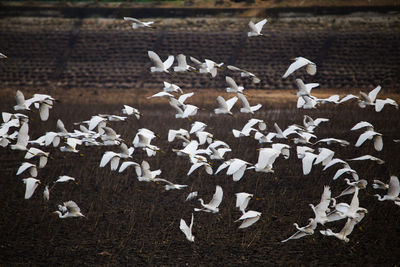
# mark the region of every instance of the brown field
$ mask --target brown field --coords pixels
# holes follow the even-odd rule
[[[27,174],[16,176],[17,169],[24,160],[24,152],[13,151],[9,148],[0,148],[0,249],[0,264],[6,266],[119,266],[123,265],[136,266],[217,266],[316,265],[321,266],[358,265],[394,266],[399,264],[400,246],[399,207],[390,202],[378,202],[374,194],[383,192],[372,189],[373,178],[388,181],[390,175],[400,175],[400,144],[392,141],[400,138],[400,111],[388,105],[378,114],[370,107],[361,110],[353,101],[339,106],[327,104],[312,110],[297,109],[293,77],[284,82],[279,79],[287,64],[276,65],[276,69],[261,70],[265,58],[253,67],[263,73],[272,72],[274,87],[281,90],[270,90],[268,83],[262,83],[258,91],[251,87],[247,91],[251,105],[260,102],[264,105],[254,116],[269,123],[267,131],[272,131],[275,121],[282,128],[295,124],[301,124],[304,114],[331,119],[314,131],[319,138],[332,137],[348,140],[352,145],[346,147],[330,146],[337,158],[345,159],[370,154],[385,160],[383,165],[368,161],[350,163],[362,179],[368,180],[367,189],[360,191],[360,206],[368,209],[368,214],[354,230],[348,243],[318,233],[327,227],[340,232],[344,221],[318,226],[315,235],[283,243],[279,242],[295,232],[294,223],[305,225],[313,213],[308,204],[319,202],[325,184],[331,187],[333,196],[338,195],[346,186],[343,177],[333,181],[337,166],[322,172],[322,165],[314,166],[310,175],[303,175],[301,161],[296,157],[295,146],[290,139],[278,141],[292,145],[290,159],[278,158],[274,164],[274,174],[257,173],[248,169],[241,181],[235,182],[223,172],[210,176],[201,168],[188,177],[189,162],[172,152],[172,148],[181,148],[180,142],[167,143],[168,129],[190,128],[192,121],[199,120],[208,124],[207,130],[217,139],[225,141],[233,149],[226,159],[237,157],[255,164],[258,156],[257,148],[270,146],[266,144],[261,145],[252,138],[234,139],[231,129],[240,129],[252,116],[239,113],[238,103],[233,110],[237,117],[213,114],[217,94],[227,96],[222,75],[210,83],[202,83],[209,77],[201,77],[196,80],[181,76],[171,77],[178,82],[181,78],[185,92],[195,91],[195,95],[186,102],[199,105],[202,109],[191,120],[174,118],[174,112],[165,101],[145,99],[154,92],[166,75],[147,75],[148,65],[136,65],[127,71],[124,64],[133,58],[125,59],[121,51],[108,66],[105,59],[92,57],[101,51],[106,51],[103,46],[83,46],[87,50],[71,50],[54,61],[49,59],[59,56],[55,50],[63,47],[51,47],[49,56],[36,44],[25,50],[29,45],[15,42],[27,37],[10,29],[10,25],[1,20],[0,30],[8,36],[0,45],[1,49],[11,51],[9,62],[1,61],[0,76],[4,82],[0,94],[1,111],[13,112],[15,90],[21,89],[27,99],[34,93],[48,93],[59,100],[50,111],[50,119],[45,122],[40,121],[37,111],[24,112],[30,116],[29,131],[30,139],[34,140],[47,131],[56,131],[56,120],[61,119],[69,132],[77,128],[73,123],[88,120],[91,116],[102,113],[120,115],[123,104],[133,105],[145,115],[139,120],[130,116],[126,122],[110,122],[110,126],[130,145],[138,129],[146,127],[160,135],[152,142],[165,152],[148,159],[141,150],[134,151],[133,160],[138,162],[147,159],[153,169],[161,169],[163,178],[189,187],[180,191],[165,191],[161,184],[139,182],[132,168],[121,174],[110,171],[109,167],[98,168],[104,151],[118,151],[118,147],[79,147],[80,153],[64,153],[53,147],[40,147],[52,155],[46,167],[37,171],[41,183],[30,200],[24,200],[25,187],[20,178],[26,178]],[[372,26],[375,33],[384,28],[378,35],[387,37],[385,46],[372,36],[378,52],[363,46],[354,54],[370,52],[368,62],[378,62],[380,51],[393,52],[393,57],[389,59],[384,54],[380,64],[366,66],[367,59],[348,61],[349,67],[344,66],[338,73],[332,72],[335,62],[345,62],[352,54],[348,51],[339,58],[326,63],[320,70],[326,75],[316,76],[313,81],[321,83],[322,89],[313,91],[316,96],[355,94],[361,89],[368,91],[379,83],[379,75],[383,74],[385,85],[377,98],[391,97],[399,102],[397,69],[399,54],[395,46],[398,42],[397,29],[379,26]],[[183,202],[189,192],[196,191],[207,203],[211,198],[217,184],[225,191],[219,214],[195,213],[193,232],[195,243],[188,242],[179,228],[180,218],[189,221],[194,208],[199,206],[198,201]],[[248,207],[262,213],[261,219],[248,229],[238,230],[240,213],[235,207],[235,194],[240,191],[255,194]],[[384,146],[382,152],[375,151],[370,140],[358,148],[354,147],[360,132],[349,131],[351,127],[362,120],[372,123],[383,136]],[[96,36],[95,25],[88,22],[86,35],[75,40],[78,47],[86,42],[92,44],[123,31],[107,21],[102,25],[109,30],[102,29]],[[86,218],[59,219],[53,212],[60,203],[73,199],[80,207]],[[50,184],[60,175],[76,176],[78,184],[57,184],[51,192],[49,203],[43,200],[42,193],[45,185]],[[285,27],[285,35],[305,41],[305,31],[298,33]],[[43,47],[53,35],[45,33],[37,37]],[[356,36],[366,38],[368,27],[362,24]],[[344,28],[339,27],[337,34],[355,40]],[[341,79],[340,72],[345,77],[360,75],[368,80]],[[158,31],[142,43],[143,47],[159,35]],[[316,32],[325,36],[329,31],[320,25]],[[113,68],[122,72],[117,75],[106,74]],[[118,41],[105,44],[114,51]],[[154,48],[164,49],[162,38]],[[212,160],[213,171],[222,163]],[[351,196],[345,196],[339,202],[350,202]],[[300,76],[311,82],[311,78],[300,71]],[[206,50],[200,47],[196,50],[199,55]],[[236,60],[245,63],[244,54]],[[107,83],[102,79],[106,76],[110,78]],[[36,55],[30,59],[28,51]],[[231,34],[220,38],[231,39]],[[365,66],[361,71],[354,66]],[[315,149],[328,146],[314,145]],[[256,62],[254,54],[248,54]],[[125,81],[125,75],[133,79]]]

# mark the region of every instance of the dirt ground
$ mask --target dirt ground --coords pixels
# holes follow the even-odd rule
[[[246,48],[237,55],[231,47],[233,36],[241,36],[249,21],[197,19],[180,22],[176,20],[160,20],[161,27],[149,34],[141,31],[135,36],[126,24],[116,21],[99,19],[75,20],[26,18],[0,21],[0,47],[10,58],[0,61],[0,111],[13,112],[15,91],[19,88],[27,98],[36,93],[47,93],[59,100],[50,111],[49,121],[41,122],[37,110],[23,112],[30,116],[29,129],[30,140],[35,140],[48,131],[56,131],[56,121],[61,118],[69,132],[79,128],[75,123],[87,120],[97,114],[121,114],[123,104],[133,105],[145,115],[138,120],[130,116],[126,122],[109,122],[111,126],[129,146],[139,128],[148,128],[159,135],[152,142],[163,150],[150,159],[138,148],[131,159],[137,162],[148,160],[152,170],[162,169],[161,177],[176,183],[189,185],[186,189],[166,191],[162,184],[139,182],[133,168],[121,173],[98,167],[105,151],[118,151],[118,147],[93,147],[79,146],[79,153],[65,153],[54,147],[39,147],[52,155],[46,167],[37,171],[41,183],[30,200],[24,200],[25,187],[22,181],[29,174],[15,175],[26,153],[0,147],[0,265],[9,266],[145,266],[265,266],[272,265],[333,266],[342,265],[395,266],[399,264],[400,246],[399,207],[388,201],[380,202],[373,194],[385,192],[372,189],[373,179],[388,182],[390,175],[400,175],[400,143],[394,141],[400,138],[399,110],[391,106],[378,113],[371,107],[360,109],[355,101],[340,105],[326,104],[312,110],[296,109],[294,76],[282,81],[281,76],[287,66],[289,56],[305,51],[313,56],[316,47],[323,49],[318,58],[322,64],[317,75],[311,78],[303,72],[296,74],[308,82],[319,82],[322,88],[311,91],[317,96],[324,97],[333,94],[358,94],[360,90],[368,91],[380,83],[383,87],[377,98],[391,97],[399,102],[398,73],[399,51],[398,18],[375,18],[373,24],[369,19],[317,18],[278,21],[272,28],[285,37],[267,43],[259,39],[253,43],[246,42]],[[172,54],[182,52],[199,57],[207,56],[256,71],[263,81],[257,88],[236,76],[245,86],[251,104],[262,103],[263,107],[252,116],[267,121],[267,132],[273,131],[275,122],[282,128],[295,124],[302,124],[303,116],[330,118],[328,122],[320,125],[315,131],[317,138],[335,137],[349,141],[349,146],[310,144],[315,149],[327,147],[335,152],[335,157],[345,160],[369,153],[386,161],[381,165],[371,161],[349,163],[369,185],[359,193],[360,206],[369,210],[366,216],[353,230],[348,243],[321,235],[318,231],[329,228],[338,233],[343,228],[344,220],[319,226],[313,236],[281,243],[296,231],[293,222],[304,226],[314,214],[308,204],[319,204],[324,185],[329,185],[335,197],[347,186],[343,178],[332,179],[338,167],[332,167],[325,171],[321,165],[314,166],[310,174],[302,175],[302,162],[296,156],[296,146],[290,138],[277,141],[291,145],[289,159],[278,158],[274,164],[274,173],[258,173],[248,170],[240,181],[235,182],[223,172],[209,176],[202,168],[187,176],[190,162],[172,152],[172,148],[181,148],[181,142],[167,142],[168,129],[188,129],[195,120],[205,122],[215,139],[225,141],[232,149],[226,159],[239,158],[254,164],[257,160],[258,148],[271,146],[259,143],[251,137],[233,138],[232,129],[241,129],[251,116],[239,113],[238,104],[233,109],[235,116],[214,115],[216,95],[229,96],[224,92],[226,71],[221,71],[215,80],[193,74],[184,75],[148,74],[149,63],[145,55],[149,45],[164,57],[169,54],[167,45],[175,38]],[[191,120],[174,118],[174,110],[164,101],[145,98],[160,89],[164,78],[182,84],[185,92],[195,91],[195,95],[187,101],[202,108]],[[216,185],[223,187],[224,195],[218,215],[195,211],[193,231],[195,243],[188,242],[178,226],[181,218],[188,222],[194,209],[200,207],[198,200],[183,202],[190,191],[197,191],[206,203],[212,198]],[[241,213],[235,206],[235,194],[239,192],[254,193],[248,209],[262,212],[261,219],[248,229],[238,229]],[[383,150],[377,152],[370,140],[357,149],[354,145],[362,132],[349,130],[359,121],[369,121],[383,137]],[[78,204],[86,218],[59,219],[53,212],[59,204],[72,199]],[[60,174],[76,177],[77,183],[58,184],[51,189],[49,202],[44,201],[42,195],[45,185],[51,184]],[[269,49],[271,56],[257,54],[259,44]],[[344,196],[337,201],[350,203],[352,196]],[[213,159],[211,168],[215,171],[221,163]],[[323,38],[314,43],[306,41],[316,36]],[[281,56],[281,49],[291,48],[289,53]],[[204,24],[215,34],[205,34]],[[295,40],[303,45],[293,49]],[[326,46],[333,38],[335,46]],[[181,42],[186,35],[191,42]],[[187,33],[178,33],[185,26]],[[207,39],[212,50],[206,48]],[[192,44],[197,40],[201,45]]]

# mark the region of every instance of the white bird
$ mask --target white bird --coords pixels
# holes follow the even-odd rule
[[[181,72],[192,71],[196,70],[195,68],[187,64],[186,57],[185,55],[181,54],[180,54],[176,57],[178,64],[178,65],[174,67],[174,72]]]
[[[183,141],[183,142],[188,144],[190,141],[190,136],[189,132],[185,129],[184,129],[180,128],[182,129],[176,130],[170,129],[168,132],[168,142],[172,142],[176,139],[179,139]]]
[[[152,138],[153,140],[156,136],[153,131],[150,130],[145,128],[140,128],[134,138],[133,142],[132,142],[135,148],[141,148],[146,151],[146,152],[149,157],[154,156],[155,156],[157,151],[161,151],[159,150],[161,149],[154,145],[150,145]]]
[[[371,155],[366,155],[362,156],[350,159],[346,159],[349,161],[354,161],[369,160],[374,161],[378,164],[380,164],[380,165],[385,163],[385,161],[379,158],[375,157]]]
[[[316,98],[312,96],[302,95],[301,97],[302,101],[300,102],[304,103],[299,107],[298,105],[298,108],[308,109],[312,109],[316,108],[316,107],[318,103]]]
[[[226,173],[228,175],[232,175],[233,181],[238,181],[242,178],[247,167],[247,165],[250,165],[250,163],[237,158],[236,158],[223,162],[225,163],[221,164],[215,173],[216,174],[222,170],[228,167],[228,169]]]
[[[30,159],[34,157],[39,157],[39,168],[42,168],[46,166],[48,158],[50,153],[49,152],[45,152],[37,148],[31,147],[27,152],[24,157],[26,159]]]
[[[211,201],[208,204],[204,204],[204,202],[202,198],[199,199],[200,202],[203,207],[204,208],[200,209],[195,208],[194,210],[197,211],[204,211],[208,212],[217,213],[219,212],[219,206],[222,201],[223,195],[223,191],[221,187],[222,186],[217,185],[216,188],[216,190]]]
[[[302,163],[303,173],[304,175],[308,175],[311,172],[314,162],[318,156],[318,155],[315,154],[311,152],[306,152],[305,151],[304,156],[302,159]]]
[[[75,138],[67,138],[67,142],[65,146],[60,147],[60,151],[63,152],[70,152],[77,153],[80,151],[76,149],[77,144],[78,145],[81,145],[83,141]]]
[[[10,146],[12,150],[17,150],[24,151],[28,150],[26,146],[28,145],[29,137],[28,133],[29,129],[28,122],[27,124],[26,122],[22,124],[18,132],[17,140],[16,144],[14,144]]]
[[[122,113],[128,115],[133,115],[138,119],[140,119],[141,116],[143,116],[139,111],[139,110],[128,105],[122,105],[125,107],[122,109]]]
[[[226,83],[230,86],[226,88],[226,92],[233,93],[242,93],[244,89],[244,87],[242,86],[238,86],[237,84],[231,77],[227,76],[225,77]]]
[[[328,221],[327,214],[329,210],[329,205],[332,199],[331,196],[331,191],[329,186],[324,186],[324,190],[321,196],[321,198],[320,203],[316,206],[312,205],[314,204],[309,204],[312,209],[313,209],[315,216],[315,222],[320,224],[323,225]]]
[[[353,130],[358,130],[364,128],[366,128],[366,131],[374,130],[374,126],[370,123],[366,121],[360,121],[360,122],[353,126],[350,130],[355,131]]]
[[[360,146],[368,139],[372,139],[374,143],[374,146],[375,150],[380,151],[383,149],[383,145],[382,134],[374,131],[373,130],[370,130],[366,131],[360,135],[355,145],[355,147],[359,147]]]
[[[225,100],[222,96],[218,96],[216,100],[219,106],[218,108],[214,109],[215,114],[228,114],[232,116],[233,116],[233,113],[231,111],[232,108],[238,99],[238,97],[233,97],[227,100]]]
[[[37,177],[37,169],[36,165],[28,162],[23,162],[19,168],[18,169],[16,175],[19,175],[24,172],[28,170],[31,176],[33,177]]]
[[[245,113],[249,113],[254,114],[255,111],[259,110],[262,106],[262,104],[258,104],[254,106],[250,106],[250,105],[247,99],[244,94],[240,93],[237,94],[237,95],[239,99],[242,103],[242,109],[241,107],[240,112]]]
[[[23,181],[26,185],[25,191],[25,195],[24,198],[27,199],[31,198],[35,190],[40,183],[40,180],[33,178],[25,178],[27,179],[23,179]]]
[[[166,92],[172,92],[184,94],[183,93],[182,89],[178,86],[179,85],[174,84],[164,81],[163,84],[164,84],[163,91]]]
[[[378,85],[378,86],[367,94],[361,91],[360,92],[360,97],[358,101],[358,103],[361,108],[365,108],[368,105],[375,105],[375,103],[376,97],[380,90],[381,90],[381,86]]]
[[[316,165],[320,163],[322,163],[322,166],[325,166],[332,160],[335,153],[335,152],[327,148],[319,148],[319,153],[316,159],[315,160],[314,165]]]
[[[70,200],[70,201],[65,202],[64,201],[63,206],[59,205],[59,211],[56,211],[52,212],[58,214],[59,218],[66,218],[81,217],[85,217],[81,212],[80,208],[78,206],[75,202]]]
[[[389,188],[389,184],[387,184],[379,180],[375,179],[374,178],[372,186],[374,189],[378,189],[387,190]]]
[[[166,180],[161,178],[157,178],[155,177],[161,174],[161,170],[160,169],[153,171],[150,170],[150,166],[148,162],[144,160],[143,160],[140,166],[135,166],[135,170],[136,172],[138,181],[142,182],[166,182]]]
[[[364,213],[362,213],[356,218],[348,218],[346,223],[345,225],[339,233],[335,233],[330,229],[324,230],[320,230],[320,233],[327,236],[333,236],[337,238],[346,242],[346,243],[349,242],[349,238],[347,237],[353,230],[355,225],[361,221],[364,217],[365,216]]]
[[[246,70],[242,69],[239,68],[231,65],[228,65],[227,68],[233,71],[239,71],[241,76],[242,77],[246,78],[250,78],[251,79],[253,83],[259,83],[260,81],[260,79],[254,74]]]
[[[17,104],[13,107],[15,111],[22,110],[30,110],[30,106],[33,102],[29,100],[25,100],[25,98],[23,94],[20,90],[17,90],[15,97],[16,103]]]
[[[309,116],[308,115],[304,115],[303,122],[304,128],[305,126],[306,131],[312,133],[317,126],[320,126],[318,125],[323,122],[327,122],[330,120],[326,118],[321,118],[313,119]]]
[[[279,156],[281,152],[272,148],[260,148],[259,151],[258,162],[253,166],[248,168],[248,169],[252,169],[254,168],[256,172],[273,173],[273,166],[272,166],[275,161]]]
[[[208,174],[211,175],[213,174],[213,170],[211,166],[208,162],[204,161],[205,159],[204,157],[204,160],[200,160],[193,162],[193,163],[187,174],[188,177],[191,173],[192,173],[197,169],[202,166],[204,166],[205,169]],[[199,157],[200,156],[196,156],[197,160]]]
[[[194,216],[192,212],[191,222],[189,227],[183,219],[180,220],[180,229],[185,235],[187,240],[191,242],[194,242],[194,238],[195,238],[192,233],[192,228],[193,226]]]
[[[259,130],[262,131],[264,131],[265,130],[267,126],[265,122],[263,120],[252,118],[245,124],[241,130],[232,129],[232,134],[233,132],[234,137],[238,138],[242,136],[249,136],[251,131],[255,131],[258,130],[252,127],[256,125],[257,125]]]
[[[302,67],[306,66],[306,70],[308,74],[313,75],[315,75],[317,70],[316,64],[307,59],[303,57],[297,57],[293,59],[294,61],[289,67],[285,73],[285,74],[281,77],[286,78],[292,73],[298,69]]]
[[[315,219],[311,218],[309,220],[309,224],[305,226],[301,227],[299,227],[297,223],[294,223],[295,228],[296,226],[297,231],[293,235],[286,239],[281,241],[282,242],[286,242],[292,239],[298,239],[308,235],[313,235],[315,230],[317,226],[317,223]]]
[[[253,194],[245,193],[246,192],[242,192],[240,193],[236,193],[236,206],[243,214],[247,211],[245,211],[248,205],[250,200],[253,196]]]
[[[260,218],[261,217],[261,213],[256,211],[250,210],[246,212],[237,220],[235,222],[239,221],[243,221],[239,228],[240,229],[246,228],[252,225],[257,222]]]
[[[248,37],[259,36],[264,34],[261,33],[263,26],[267,23],[267,19],[264,19],[259,22],[255,24],[254,23],[253,21],[250,21],[248,25],[249,25],[250,31],[247,33]]]
[[[175,184],[169,181],[165,180],[162,181],[167,183],[164,187],[166,191],[173,190],[179,190],[183,188],[188,187],[188,185]]]
[[[394,106],[397,110],[399,107],[396,101],[390,98],[386,98],[385,100],[380,99],[376,99],[375,104],[375,110],[376,112],[380,112],[386,104],[388,104]]]
[[[59,176],[57,180],[56,179],[55,183],[62,183],[72,181],[76,182],[74,181],[77,180],[73,177],[65,175],[61,175],[63,176]]]
[[[137,29],[143,27],[151,27],[151,24],[155,23],[152,21],[147,22],[143,22],[135,18],[129,17],[124,17],[123,19],[126,21],[133,21],[132,24],[132,29]]]
[[[391,176],[390,179],[389,185],[387,190],[388,190],[386,194],[382,197],[378,194],[374,195],[377,196],[379,201],[383,201],[388,200],[397,202],[400,201],[399,195],[400,191],[400,189],[399,180],[397,176]]]
[[[50,197],[50,194],[48,185],[46,185],[44,190],[43,193],[43,197],[45,201],[48,201]]]
[[[124,161],[123,164],[122,162],[118,171],[120,173],[122,173],[127,167],[132,166],[141,166],[137,163],[132,161]]]
[[[169,73],[168,69],[171,67],[174,61],[174,56],[170,55],[168,57],[166,61],[164,62],[162,62],[160,58],[156,53],[152,51],[148,51],[148,55],[151,60],[155,66],[153,66],[150,68],[151,72],[164,72]]]
[[[195,121],[197,122],[192,123],[190,132],[188,133],[192,134],[198,131],[204,131],[207,126],[205,123],[199,121]]]
[[[326,143],[328,145],[334,144],[338,144],[342,146],[346,146],[350,144],[351,143],[345,140],[333,138],[323,138],[325,139],[321,139],[316,142],[315,143],[315,144],[320,143]]]
[[[195,199],[198,195],[198,192],[196,191],[189,193],[185,200],[185,202],[188,201]]]
[[[337,196],[334,198],[338,198],[342,196],[352,194],[354,193],[356,189],[355,188],[361,189],[365,189],[368,183],[366,180],[362,179],[361,179],[357,181],[349,182],[351,181],[347,178],[344,179],[349,186],[344,190]]]

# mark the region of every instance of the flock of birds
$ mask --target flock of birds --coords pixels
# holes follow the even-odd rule
[[[302,125],[291,125],[283,130],[274,122],[273,131],[267,132],[267,125],[265,121],[253,117],[262,105],[251,105],[247,99],[244,87],[237,84],[233,78],[226,76],[227,92],[235,95],[227,100],[219,95],[216,100],[218,106],[213,111],[216,115],[225,114],[233,116],[232,108],[239,99],[242,104],[239,112],[251,114],[252,118],[240,129],[231,129],[235,138],[254,138],[261,144],[270,144],[269,147],[259,148],[258,161],[254,164],[238,158],[224,159],[232,150],[225,141],[215,139],[212,133],[206,131],[207,125],[199,121],[192,122],[190,129],[169,129],[168,141],[181,145],[173,150],[177,157],[182,157],[188,160],[191,166],[187,173],[188,176],[200,168],[210,175],[217,174],[226,169],[226,176],[231,176],[234,182],[241,180],[247,171],[266,173],[274,173],[274,161],[280,157],[288,159],[294,146],[296,156],[302,163],[303,175],[308,175],[316,165],[323,165],[323,171],[334,166],[338,167],[333,181],[344,175],[348,186],[339,196],[333,197],[329,186],[324,187],[320,202],[316,205],[310,204],[315,216],[309,219],[309,224],[301,227],[295,222],[296,232],[282,242],[314,234],[317,226],[344,219],[345,223],[340,233],[325,227],[320,233],[327,236],[333,236],[347,243],[355,225],[360,222],[368,211],[359,204],[359,192],[367,187],[368,181],[359,178],[357,171],[350,166],[351,161],[369,160],[382,165],[383,160],[371,155],[363,155],[359,157],[345,160],[335,157],[335,152],[327,147],[312,148],[315,144],[348,146],[351,142],[335,138],[318,139],[314,132],[321,124],[330,122],[328,118],[313,118],[305,114]],[[142,150],[147,157],[152,157],[162,150],[151,142],[158,136],[147,128],[138,129],[130,147],[113,128],[107,125],[114,121],[126,121],[129,116],[142,117],[141,111],[124,104],[121,115],[99,114],[77,124],[80,128],[69,132],[61,120],[57,120],[57,131],[47,132],[35,140],[29,139],[29,117],[21,113],[2,112],[3,122],[0,127],[0,145],[14,150],[26,152],[24,159],[29,161],[22,162],[16,173],[17,177],[28,173],[30,177],[22,179],[25,184],[25,199],[30,199],[41,182],[37,178],[39,169],[45,168],[50,153],[37,148],[52,146],[65,153],[79,153],[79,146],[96,146],[119,147],[119,151],[106,151],[100,160],[99,167],[109,166],[111,170],[121,173],[133,168],[139,182],[152,182],[163,183],[165,190],[179,190],[188,186],[174,183],[159,176],[162,170],[153,170],[145,158],[141,163],[130,160],[135,151]],[[301,79],[296,79],[296,84],[299,89],[297,107],[305,109],[317,108],[318,105],[329,103],[340,104],[354,99],[361,108],[374,105],[376,112],[380,112],[386,104],[399,107],[393,99],[376,99],[381,87],[377,87],[369,93],[360,92],[360,96],[348,95],[341,99],[337,94],[325,99],[319,99],[311,94],[311,90],[319,85],[315,83],[305,84]],[[165,98],[176,112],[175,119],[190,119],[197,114],[199,107],[185,102],[195,93],[186,93],[176,84],[165,82],[162,91],[148,97],[149,101],[154,98]],[[15,97],[16,103],[14,111],[28,111],[37,108],[41,120],[46,121],[56,100],[49,95],[35,94],[27,100],[21,91],[17,91]],[[224,63],[217,63],[209,59],[203,61],[189,57],[195,66],[188,66],[185,55],[181,54],[176,57],[178,65],[173,67],[173,72],[194,72],[215,77],[220,69],[224,68]],[[256,223],[262,214],[257,211],[246,209],[254,194],[239,191],[236,195],[236,207],[243,214],[236,220],[241,223],[239,228],[246,228]],[[381,151],[383,147],[382,134],[376,131],[372,124],[362,120],[349,130],[361,132],[355,147],[372,142],[376,151]],[[376,195],[379,201],[391,201],[400,206],[400,194],[399,179],[395,176],[391,176],[389,182],[374,180],[373,189],[386,190],[385,196]],[[193,211],[200,212],[218,213],[220,204],[223,200],[223,187],[216,185],[215,193],[207,204],[196,192],[190,192],[185,201],[191,201],[197,198],[201,205]],[[148,55],[153,65],[149,71],[169,73],[175,58],[172,54],[163,62],[155,52],[148,51]],[[297,57],[284,74],[285,78],[304,67],[308,74],[313,75],[317,72],[316,64],[303,57]],[[71,200],[58,205],[58,210],[54,211],[60,218],[85,217],[76,203]],[[48,202],[52,189],[58,184],[76,182],[74,177],[60,175],[51,186],[45,185],[42,197]],[[190,226],[181,218],[180,229],[189,241],[194,242],[195,238],[192,231],[194,224],[194,215],[192,212]],[[258,84],[261,80],[254,73],[229,65],[226,68],[234,72],[239,72],[241,77]],[[261,30],[268,20],[265,19],[257,23],[250,21],[248,37],[262,36]],[[151,27],[154,22],[142,22],[136,19],[126,17],[123,19],[132,23],[132,28]],[[337,201],[344,195],[353,195],[350,203]],[[221,163],[215,172],[210,161]],[[287,143],[278,143],[280,139]],[[2,54],[0,58],[8,58]],[[33,163],[38,158],[38,164]]]

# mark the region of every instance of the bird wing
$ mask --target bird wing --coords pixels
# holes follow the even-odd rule
[[[238,93],[237,95],[238,97],[242,103],[243,108],[246,109],[251,110],[251,108],[249,103],[247,99],[244,95],[245,94]]]
[[[376,97],[380,90],[381,90],[381,86],[379,84],[376,88],[369,92],[368,97],[371,101],[371,102],[375,102]]]
[[[161,60],[159,56],[154,52],[152,51],[148,51],[148,55],[151,60],[156,66],[158,68],[164,69],[164,64]],[[168,57],[167,61],[169,59]]]
[[[234,159],[230,164],[226,174],[229,175],[231,175],[239,170],[242,166],[246,164],[246,162],[240,159]]]
[[[238,91],[238,85],[236,83],[231,77],[227,76],[226,77],[226,82],[230,88],[231,87],[234,91]],[[227,90],[228,92],[228,87]]]
[[[103,156],[100,163],[100,167],[103,167],[109,163],[112,158],[117,157],[118,157],[118,154],[112,151],[106,151]]]
[[[182,150],[181,151],[181,152],[186,154],[191,155],[195,154],[198,148],[199,143],[198,142],[197,140],[193,140]]]
[[[357,158],[348,159],[349,161],[360,160],[370,160],[375,161],[379,164],[383,164],[384,162],[384,161],[376,157],[369,155],[363,155],[365,156],[355,157]]]
[[[40,117],[42,121],[47,121],[47,120],[49,117],[49,111],[50,107],[49,105],[45,103],[41,103],[40,106],[39,111]]]
[[[216,208],[219,206],[222,201],[223,195],[223,191],[221,187],[222,186],[217,185],[216,188],[216,190],[214,194],[212,199],[208,205],[213,207]]]
[[[222,170],[228,167],[229,165],[230,167],[231,161],[226,161],[220,165],[215,173],[216,174],[220,172]]]
[[[218,96],[216,100],[219,106],[219,108],[226,110],[229,110],[227,103],[227,101],[225,101],[225,100],[222,96]]]
[[[183,103],[185,102],[187,98],[192,97],[194,94],[194,92],[189,92],[191,93],[182,94],[184,95],[179,96],[178,100],[181,104],[185,104]]]
[[[378,134],[377,132],[370,130],[368,131],[367,131],[361,134],[358,139],[355,145],[355,147],[358,147],[362,145],[367,139],[369,139],[374,136]]]
[[[234,182],[235,180],[235,182],[240,180],[243,176],[246,169],[246,165],[244,165],[240,167],[237,171],[233,173],[232,178]]]
[[[176,56],[176,58],[178,62],[178,66],[184,68],[186,68],[187,67],[186,56],[182,54],[180,54]]]
[[[40,182],[39,180],[32,178],[26,178],[28,179],[23,179],[23,180],[26,185],[25,195],[24,197],[25,199],[29,199],[33,194],[35,190]]]
[[[374,126],[371,123],[364,121],[362,121],[353,126],[350,130],[357,130],[365,127],[372,128],[373,130]]]
[[[173,55],[169,55],[167,59],[163,64],[163,65],[165,69],[165,70],[169,69],[172,65],[174,61],[174,57]]]
[[[314,165],[321,163],[321,162],[326,163],[330,162],[333,157],[335,152],[331,150],[326,148],[322,148],[316,159],[314,163]],[[322,164],[325,165],[327,164]]]
[[[200,65],[198,66],[202,65],[202,62],[195,58],[191,56],[190,55],[190,60],[197,65]]]
[[[317,155],[310,152],[306,152],[305,155],[306,156],[302,159],[303,173],[304,175],[308,175],[311,171],[313,163],[317,156]]]
[[[243,70],[239,68],[232,65],[228,65],[227,68],[233,71],[241,71]]]
[[[374,146],[375,150],[380,151],[382,150],[383,146],[383,142],[382,135],[380,134],[378,134],[374,136]]]
[[[188,240],[191,234],[191,228],[189,228],[189,227],[183,219],[181,219],[180,222],[180,229],[185,235]]]
[[[272,148],[261,148],[259,152],[258,163],[257,163],[259,168],[263,168],[262,169],[269,165],[272,165],[278,156],[279,156],[280,152]]]
[[[23,93],[19,90],[17,90],[15,97],[15,99],[17,103],[17,105],[23,105],[25,103],[25,99]]]
[[[293,235],[286,239],[281,241],[282,242],[286,242],[292,239],[299,239],[307,235],[309,235],[309,234],[302,231],[297,231],[297,232],[293,234]]]
[[[283,76],[283,78],[286,78],[292,73],[298,69],[310,63],[310,61],[302,57],[297,57],[295,60],[289,67]]]
[[[227,100],[226,103],[226,104],[228,108],[228,110],[232,110],[231,109],[238,99],[236,96],[234,97],[233,97]]]
[[[333,179],[334,180],[335,180],[339,177],[345,173],[349,173],[348,172],[352,173],[356,173],[356,171],[350,168],[344,168],[337,170],[337,171],[334,176]]]
[[[258,33],[260,33],[263,27],[267,22],[267,19],[264,19],[259,22],[255,24],[255,27]]]
[[[184,112],[182,116],[183,118],[187,118],[187,117],[195,115],[198,109],[198,107],[193,105],[186,105],[184,111]]]
[[[390,179],[389,186],[387,194],[388,195],[396,197],[398,197],[400,192],[399,180],[397,176],[391,176]]]
[[[262,216],[258,215],[260,216],[257,216],[245,219],[239,227],[239,229],[247,228],[248,227],[252,225],[257,222],[260,218]]]
[[[135,166],[141,166],[137,163],[132,161],[125,161],[127,162],[123,162],[120,167],[118,172],[120,173],[124,171],[127,167],[134,165]]]
[[[199,162],[192,164],[192,165],[187,174],[188,177],[193,171],[194,171],[204,164],[203,162]]]
[[[27,162],[23,162],[25,163],[22,163],[20,167],[18,169],[16,175],[18,175],[22,173],[28,169],[35,166],[34,164]]]
[[[70,213],[80,213],[80,209],[77,204],[73,201],[69,200],[71,201],[68,201],[63,203],[66,208],[67,208]]]
[[[255,33],[259,33],[253,21],[250,21],[248,25],[249,25],[251,32]]]
[[[17,140],[17,144],[18,144],[25,147],[28,145],[29,137],[28,133],[29,129],[28,123],[23,123],[18,132]]]

